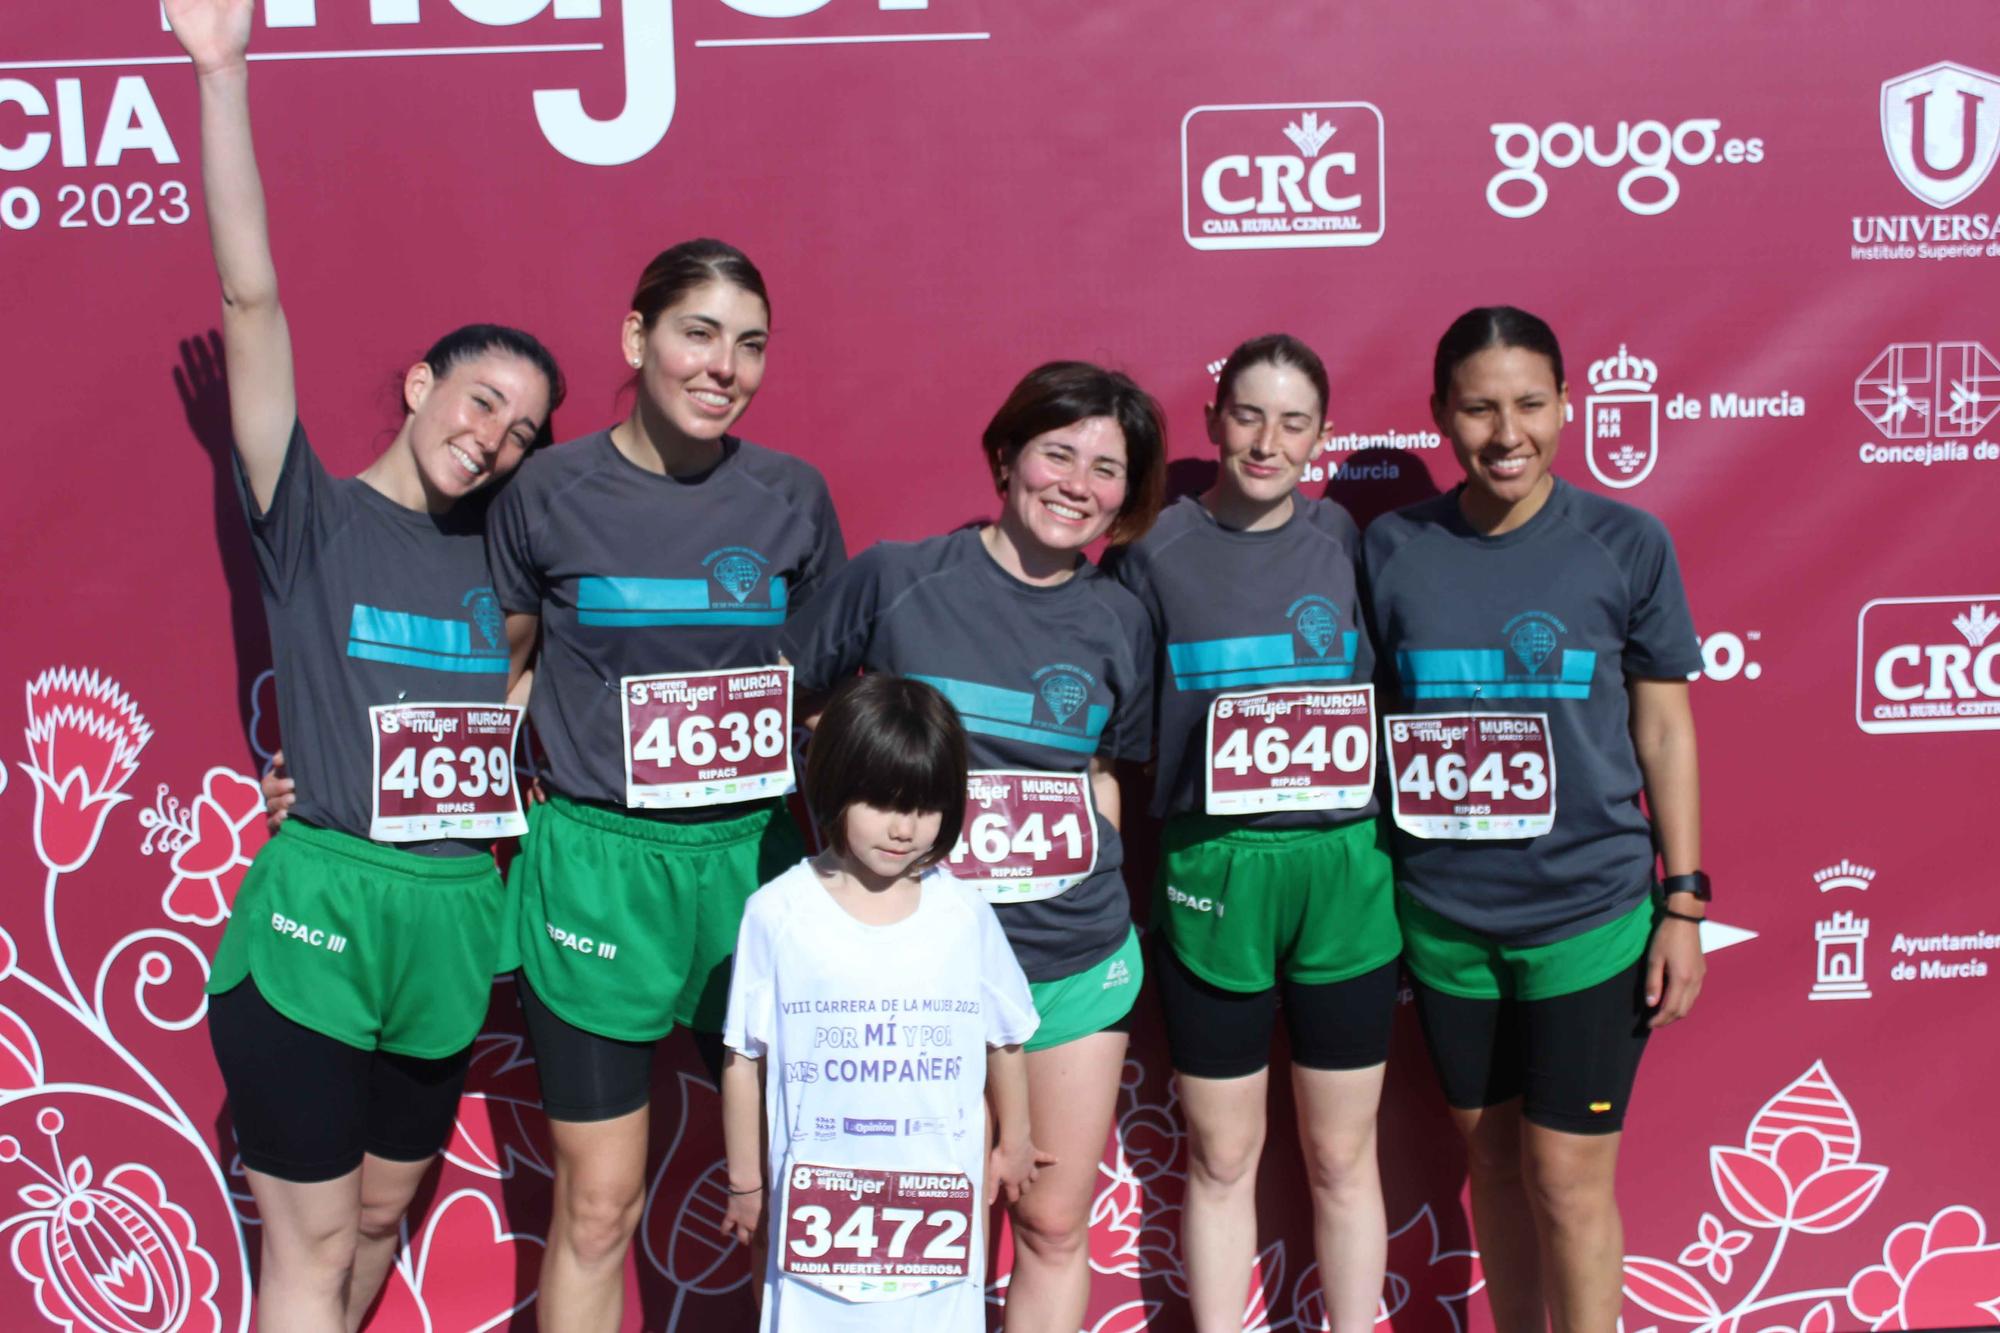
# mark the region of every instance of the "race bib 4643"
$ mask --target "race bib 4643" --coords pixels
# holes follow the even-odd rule
[[[1415,836],[1431,839],[1480,840],[1534,838],[1551,830],[1555,815],[1555,767],[1548,720],[1546,714],[1462,713],[1389,716],[1385,722],[1393,787],[1393,817],[1398,827]]]

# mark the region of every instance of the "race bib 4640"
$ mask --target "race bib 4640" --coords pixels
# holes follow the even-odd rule
[[[1211,815],[1242,815],[1277,810],[1359,809],[1371,799],[1375,777],[1375,716],[1373,686],[1294,687],[1220,694],[1210,704],[1207,722],[1205,809]]]
[[[373,749],[373,781],[370,839],[391,842],[452,838],[483,840],[521,835],[527,829],[515,781],[513,751],[523,709],[510,705],[434,703],[372,706],[369,710]]]
[[[1039,900],[1059,895],[1090,877],[1097,858],[1097,828],[1088,774],[1021,771],[973,771],[968,777],[968,799],[961,838],[947,862],[952,875],[977,887],[991,903],[1004,904]]]
[[[852,1302],[897,1300],[966,1279],[972,1270],[973,1181],[964,1173],[827,1167],[796,1163],[786,1173],[778,1268],[787,1276]]]
[[[1546,714],[1462,713],[1454,714],[1392,715],[1385,720],[1393,787],[1393,817],[1398,828],[1427,839],[1481,840],[1534,838],[1551,830],[1555,815],[1555,765]]]
[[[626,805],[636,808],[686,808],[779,797],[792,789],[792,673],[789,665],[705,672],[625,677],[621,681],[625,743]]]

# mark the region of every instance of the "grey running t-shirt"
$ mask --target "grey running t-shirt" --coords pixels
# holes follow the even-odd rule
[[[283,747],[298,793],[292,814],[306,822],[366,839],[370,831],[374,777],[370,706],[401,702],[500,703],[506,696],[509,657],[500,606],[488,582],[483,534],[485,497],[474,495],[440,516],[403,508],[358,479],[329,477],[296,421],[269,509],[259,514],[239,462],[236,472],[239,495],[249,521],[272,643]],[[409,851],[484,851],[485,843],[397,843]]]
[[[1282,526],[1261,532],[1224,528],[1197,499],[1187,496],[1169,508],[1141,541],[1109,554],[1105,565],[1150,612],[1157,639],[1157,771],[1152,809],[1158,818],[1204,810],[1208,710],[1217,694],[1265,687],[1370,683],[1375,659],[1358,606],[1359,530],[1339,504],[1296,497],[1292,515]],[[1359,810],[1273,811],[1241,818],[1246,826],[1267,828],[1333,826],[1375,815],[1378,806],[1373,799]]]
[[[842,535],[824,480],[810,463],[729,437],[721,461],[706,473],[679,478],[652,473],[626,460],[605,431],[531,455],[491,507],[488,543],[493,584],[506,611],[540,615],[542,638],[530,703],[532,723],[547,754],[551,784],[573,798],[623,805],[626,793],[620,682],[622,676],[765,666],[777,661],[779,627],[846,561]],[[701,819],[740,814],[742,808],[721,806],[691,814]]]
[[[1451,920],[1513,946],[1563,940],[1619,917],[1644,899],[1654,882],[1654,851],[1649,824],[1639,804],[1643,781],[1630,733],[1627,677],[1678,681],[1701,667],[1702,659],[1670,538],[1654,516],[1556,481],[1547,503],[1526,525],[1500,536],[1482,536],[1465,524],[1455,490],[1375,520],[1364,538],[1364,560],[1378,650],[1393,669],[1405,712],[1535,712],[1548,714],[1556,775],[1555,827],[1540,838],[1478,842],[1420,839],[1397,832],[1399,883],[1421,903]]]
[[[881,543],[860,554],[812,607],[786,625],[783,642],[801,689],[824,690],[858,670],[891,672],[924,680],[952,699],[966,725],[972,768],[1086,772],[1092,758],[1143,760],[1148,750],[1153,648],[1150,620],[1133,596],[1086,561],[1061,585],[1027,585],[1003,571],[987,552],[976,527],[913,543]],[[1032,982],[1066,977],[1107,958],[1124,943],[1130,928],[1129,899],[1121,874],[1123,844],[1100,812],[1098,861],[1090,878],[1056,897],[996,908],[1025,973]]]

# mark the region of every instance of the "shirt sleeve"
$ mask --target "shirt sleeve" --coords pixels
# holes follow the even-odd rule
[[[1033,1035],[1040,1021],[1024,974],[992,906],[970,888],[964,889],[974,909],[980,935],[982,1003],[987,1045],[995,1047],[1020,1044]]]
[[[788,616],[780,636],[781,651],[793,667],[798,688],[820,692],[864,666],[879,606],[883,568],[880,545],[863,552],[833,575],[804,608],[796,608]]]
[[[238,495],[246,515],[261,580],[278,602],[287,600],[302,570],[309,564],[321,525],[316,519],[320,508],[331,501],[331,480],[309,444],[301,423],[295,418],[277,483],[269,507],[259,510],[239,457],[231,453]]]
[[[775,970],[773,931],[768,912],[762,910],[754,898],[746,909],[741,923],[732,972],[722,1036],[724,1046],[754,1060],[764,1058],[775,1038],[776,1010],[773,985]]]
[[[1699,639],[1693,623],[1671,538],[1663,527],[1654,522],[1637,550],[1629,576],[1634,598],[1628,617],[1622,664],[1625,674],[1648,679],[1678,679],[1702,669]]]
[[[1151,615],[1141,611],[1116,617],[1124,626],[1131,659],[1131,680],[1120,682],[1114,714],[1097,752],[1102,756],[1141,763],[1152,756],[1156,662],[1156,638]]]
[[[489,507],[487,518],[487,551],[489,575],[504,612],[540,614],[545,584],[533,555],[529,488],[518,475],[503,487]]]
[[[795,611],[811,602],[827,584],[844,570],[848,562],[844,538],[837,512],[823,478],[815,474],[816,487],[810,503],[815,539],[813,548],[790,594],[790,609]]]

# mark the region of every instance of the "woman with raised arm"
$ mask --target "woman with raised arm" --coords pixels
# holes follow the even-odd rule
[[[1393,1015],[1400,947],[1390,865],[1374,793],[1373,655],[1358,604],[1359,529],[1340,504],[1297,495],[1298,483],[1329,437],[1327,374],[1319,357],[1297,338],[1275,333],[1240,344],[1222,367],[1206,423],[1221,460],[1213,486],[1170,507],[1147,535],[1105,562],[1150,611],[1159,644],[1156,815],[1168,821],[1152,920],[1163,939],[1156,969],[1170,1050],[1191,1143],[1181,1235],[1196,1329],[1238,1331],[1257,1250],[1256,1176],[1265,1136],[1271,1030],[1281,1011],[1292,1043],[1290,1079],[1314,1216],[1315,1253],[1333,1333],[1365,1333],[1376,1321],[1386,1262],[1386,1235],[1375,1129]]]
[[[563,385],[553,358],[528,334],[495,325],[469,325],[443,337],[403,376],[404,420],[390,446],[357,478],[334,478],[323,469],[299,421],[288,327],[278,294],[250,125],[246,58],[254,0],[164,0],[167,19],[194,63],[200,94],[203,187],[223,300],[223,333],[239,489],[249,518],[276,663],[282,730],[302,797],[244,880],[210,976],[209,1026],[261,1226],[259,1328],[320,1333],[356,1330],[388,1273],[403,1211],[451,1130],[471,1044],[485,1016],[492,974],[514,966],[516,949],[490,841],[521,824],[511,760],[515,711],[506,707],[509,649],[485,566],[483,490],[505,477],[544,436]]]
[[[1623,1122],[1647,1035],[1689,1013],[1704,977],[1699,928],[1710,894],[1701,863],[1696,752],[1688,679],[1703,664],[1669,534],[1653,515],[1569,485],[1552,472],[1568,399],[1561,352],[1549,325],[1525,311],[1506,306],[1471,309],[1448,328],[1435,349],[1432,414],[1466,476],[1452,491],[1375,520],[1363,542],[1376,642],[1401,694],[1383,729],[1398,861],[1398,906],[1419,1017],[1453,1118],[1466,1143],[1474,1223],[1495,1325],[1503,1333],[1594,1333],[1615,1327],[1621,1309],[1622,1229],[1613,1184]]]
[[[882,542],[857,558],[814,606],[786,626],[783,645],[803,691],[824,691],[859,669],[913,676],[939,689],[960,711],[973,763],[965,840],[945,865],[990,900],[1029,982],[1040,1025],[1026,1044],[1032,1141],[1056,1159],[1011,1209],[1015,1247],[1006,1308],[1006,1328],[1018,1333],[1078,1328],[1089,1298],[1089,1213],[1120,1085],[1130,1013],[1144,972],[1123,877],[1115,760],[1143,758],[1150,748],[1153,648],[1150,621],[1137,601],[1082,554],[1097,539],[1132,540],[1148,529],[1162,502],[1165,466],[1164,428],[1157,403],[1127,377],[1083,362],[1052,362],[1017,383],[983,433],[985,460],[1001,505],[996,520],[915,543]]]
[[[567,1333],[613,1333],[621,1320],[626,1254],[642,1213],[654,1048],[676,1027],[689,1027],[712,1074],[719,1071],[732,956],[748,896],[806,854],[803,839],[781,797],[790,785],[789,682],[777,665],[780,628],[847,559],[825,480],[811,464],[732,433],[762,383],[772,318],[763,276],[746,255],[724,242],[700,238],[664,250],[642,272],[618,335],[635,386],[631,414],[606,429],[538,454],[496,501],[489,529],[489,563],[520,671],[534,658],[531,716],[547,754],[542,803],[509,874],[520,901],[521,993],[556,1151],[553,1211],[537,1309],[542,1327]]]

